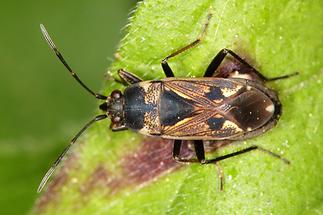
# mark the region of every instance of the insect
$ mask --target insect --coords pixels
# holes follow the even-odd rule
[[[161,65],[166,77],[166,79],[145,81],[121,68],[118,72],[120,78],[128,85],[123,93],[119,90],[114,90],[109,97],[94,92],[84,84],[67,63],[59,51],[43,25],[39,25],[43,35],[50,47],[68,70],[74,79],[87,91],[96,98],[104,101],[99,107],[104,113],[97,116],[86,124],[76,135],[60,155],[45,175],[38,188],[38,192],[40,192],[70,147],[87,128],[93,123],[107,118],[111,119],[111,131],[118,131],[129,129],[136,131],[144,135],[161,137],[174,140],[173,157],[177,162],[198,162],[202,164],[210,164],[257,149],[263,151],[288,163],[289,161],[277,154],[255,145],[239,151],[212,159],[206,159],[203,142],[207,140],[218,141],[229,141],[242,140],[260,135],[275,126],[281,114],[281,104],[276,92],[266,87],[263,83],[275,80],[287,78],[297,73],[268,79],[230,49],[223,49],[214,57],[201,78],[175,78],[172,70],[168,63],[168,60],[200,43],[204,36],[211,16],[210,13],[201,33],[196,40],[172,53],[162,60]],[[222,72],[217,69],[228,54],[246,68],[243,72],[236,70]],[[187,158],[181,157],[181,147],[183,140],[192,140],[196,154],[196,158]]]

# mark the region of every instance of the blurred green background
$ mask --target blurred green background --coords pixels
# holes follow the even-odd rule
[[[0,91],[1,104],[0,109],[1,124],[0,125],[0,214],[25,214],[29,212],[37,196],[36,189],[43,175],[64,147],[75,134],[94,114],[97,102],[75,82],[47,45],[42,36],[39,29],[39,24],[44,23],[58,47],[73,69],[77,72],[84,82],[96,91],[100,90],[102,81],[107,68],[113,58],[118,42],[124,33],[121,29],[126,25],[128,15],[135,6],[136,0],[108,1],[99,0],[91,1],[40,1],[35,0],[31,1],[1,1],[0,14],[0,70],[1,74]]]

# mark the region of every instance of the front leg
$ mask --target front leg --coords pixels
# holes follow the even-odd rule
[[[126,83],[129,85],[141,82],[143,80],[139,78],[133,74],[122,69],[119,69],[118,72],[119,77]]]
[[[113,123],[110,124],[110,129],[114,132],[119,131],[123,131],[129,129],[124,125],[120,125]]]

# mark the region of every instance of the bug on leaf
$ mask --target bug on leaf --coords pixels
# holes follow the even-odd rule
[[[199,44],[202,40],[208,26],[211,17],[209,13],[207,21],[204,26],[202,32],[196,40],[172,53],[162,60],[161,65],[166,77],[166,79],[145,81],[121,68],[118,72],[120,78],[128,85],[123,93],[119,90],[114,90],[109,97],[94,92],[84,84],[66,62],[54,43],[43,25],[40,26],[42,33],[50,47],[75,79],[82,87],[96,98],[104,101],[99,107],[104,113],[97,116],[86,124],[76,135],[50,168],[42,180],[37,191],[41,191],[59,163],[71,146],[86,129],[93,123],[107,118],[111,119],[111,130],[118,131],[128,129],[136,131],[144,135],[161,137],[174,140],[173,157],[177,162],[197,162],[204,164],[217,163],[222,160],[257,149],[263,151],[288,163],[289,161],[277,154],[258,146],[254,145],[239,151],[212,159],[206,159],[203,142],[207,140],[218,141],[229,141],[242,140],[260,135],[275,126],[281,114],[281,104],[276,92],[266,87],[263,83],[289,77],[297,73],[268,79],[230,49],[223,49],[214,57],[201,78],[175,78],[173,72],[168,63],[169,59]],[[223,72],[218,69],[220,65],[228,54],[245,68],[242,72],[234,69]],[[192,140],[197,158],[183,158],[180,153],[183,140]]]

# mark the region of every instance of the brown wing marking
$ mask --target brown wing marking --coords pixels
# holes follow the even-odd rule
[[[243,134],[244,131],[235,123],[224,117],[220,114],[211,110],[204,110],[189,118],[184,119],[174,125],[170,126],[165,126],[163,130],[162,135],[166,136],[179,137],[187,137],[187,139],[201,138],[204,139],[227,139],[231,137],[234,137],[238,135]]]
[[[179,79],[181,80],[176,80],[168,81],[164,82],[164,86],[169,89],[173,91],[184,98],[186,98],[195,101],[196,105],[205,108],[213,108],[223,103],[223,101],[244,91],[243,85],[225,80],[196,80],[192,81]]]
[[[171,126],[165,126],[163,130],[163,134],[167,135],[176,136],[183,136],[190,135],[204,131],[208,130],[208,126],[206,123],[202,123],[204,122],[209,118],[216,114],[213,110],[204,110],[189,118],[186,118]]]
[[[164,86],[173,91],[177,94],[184,98],[192,100],[197,103],[195,104],[197,105],[206,108],[210,108],[218,106],[218,104],[205,97],[205,93],[210,92],[210,86],[199,84],[198,85],[188,81],[172,81],[170,82],[164,82]]]

